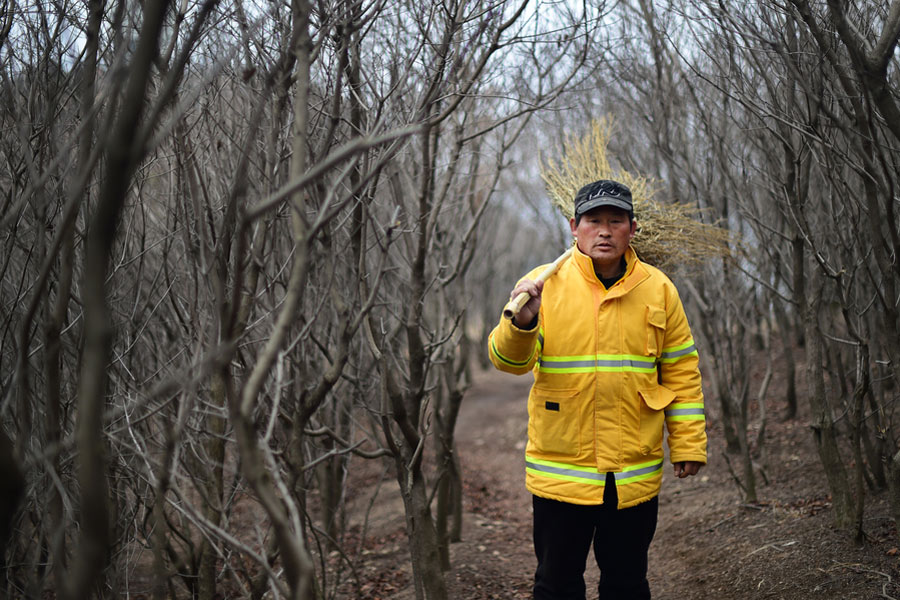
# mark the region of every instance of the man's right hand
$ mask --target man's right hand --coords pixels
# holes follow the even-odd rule
[[[510,298],[514,298],[523,292],[528,293],[531,297],[517,314],[513,318],[513,324],[524,329],[530,328],[532,322],[538,314],[541,302],[541,296],[544,282],[540,281],[536,282],[528,279],[524,279],[518,283],[511,293]]]

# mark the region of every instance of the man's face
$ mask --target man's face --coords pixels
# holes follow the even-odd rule
[[[584,214],[576,226],[575,218],[569,219],[572,232],[577,238],[578,249],[592,259],[596,272],[604,277],[614,277],[619,271],[621,259],[636,231],[636,222],[629,219],[629,214],[625,210],[609,206],[600,206]]]

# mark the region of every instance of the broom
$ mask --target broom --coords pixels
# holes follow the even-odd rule
[[[608,147],[614,128],[612,118],[605,117],[592,121],[590,131],[582,138],[567,138],[560,153],[562,158],[558,162],[551,159],[540,169],[551,203],[568,219],[574,216],[573,197],[582,186],[600,179],[612,179],[624,184],[631,189],[638,229],[630,244],[640,259],[665,271],[700,264],[712,258],[730,258],[734,247],[741,244],[732,232],[700,221],[701,210],[681,204],[660,202],[656,197],[659,189],[652,180],[622,169],[615,169],[610,165]],[[529,299],[529,295],[523,292],[509,302],[503,310],[504,317],[511,319]],[[538,280],[546,281],[573,252],[573,245],[552,263],[539,275]]]

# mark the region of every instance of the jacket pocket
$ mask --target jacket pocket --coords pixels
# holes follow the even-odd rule
[[[539,451],[548,454],[571,456],[578,454],[580,447],[581,430],[577,398],[579,394],[578,390],[564,389],[553,389],[533,386],[531,393],[531,408],[529,422],[529,438]]]
[[[644,390],[638,392],[642,400],[640,408],[640,450],[643,455],[662,451],[663,429],[665,418],[664,410],[676,397],[675,393],[663,386],[656,387]]]
[[[662,308],[654,306],[647,306],[647,310],[646,333],[647,337],[646,350],[648,356],[660,356],[662,351],[662,346],[664,342],[666,323],[666,311]]]

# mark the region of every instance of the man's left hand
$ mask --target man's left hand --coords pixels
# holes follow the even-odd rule
[[[688,476],[692,476],[697,474],[703,465],[704,464],[696,461],[683,461],[681,462],[677,462],[673,464],[674,468],[674,475],[678,478],[684,478]]]

